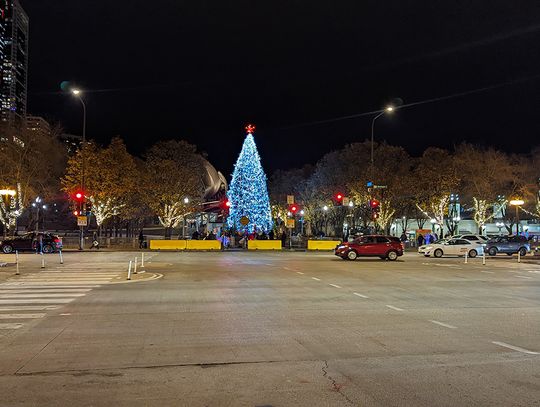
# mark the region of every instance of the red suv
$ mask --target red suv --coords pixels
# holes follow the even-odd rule
[[[352,243],[344,242],[337,246],[335,250],[335,255],[342,258],[344,260],[354,260],[360,256],[380,257],[382,259],[386,259],[394,261],[400,256],[402,256],[404,248],[399,238],[390,236],[374,235],[367,235],[356,238]]]

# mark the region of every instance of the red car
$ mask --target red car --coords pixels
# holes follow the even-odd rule
[[[375,257],[379,257],[384,260],[385,259],[395,261],[398,257],[403,255],[404,248],[399,238],[391,236],[373,235],[366,235],[356,238],[352,243],[344,242],[337,246],[335,250],[335,255],[342,258],[344,260],[355,260],[358,256]]]

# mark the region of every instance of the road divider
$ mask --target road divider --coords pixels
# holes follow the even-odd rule
[[[216,240],[150,240],[150,250],[216,250],[221,250],[221,242]]]
[[[330,241],[322,240],[308,240],[307,247],[308,250],[317,250],[315,251],[322,250],[327,251],[334,250],[336,246],[340,244],[342,242],[339,240],[334,240]]]
[[[249,240],[248,243],[248,250],[281,250],[282,248],[282,242],[279,240]]]

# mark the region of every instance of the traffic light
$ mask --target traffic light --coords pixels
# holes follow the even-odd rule
[[[85,211],[87,216],[89,216],[92,210],[92,203],[89,201],[88,200],[85,204]]]
[[[369,201],[369,205],[372,210],[378,212],[380,208],[380,201],[379,201],[376,199],[372,199]]]
[[[288,207],[288,211],[293,215],[291,216],[295,216],[298,211],[300,210],[300,206],[297,204],[290,204]]]
[[[84,192],[80,191],[78,191],[74,193],[72,199],[79,203],[83,203],[85,201],[85,197]]]
[[[334,197],[335,205],[338,206],[342,206],[343,204],[344,195],[340,193],[336,193]]]

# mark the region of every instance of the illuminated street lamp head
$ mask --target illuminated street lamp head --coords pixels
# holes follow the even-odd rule
[[[189,198],[185,197],[187,198],[184,198],[184,203],[187,204],[189,203]]]
[[[516,206],[520,206],[524,204],[525,202],[521,199],[512,199],[509,203],[511,204],[509,205]]]
[[[72,91],[71,91],[73,95],[78,96],[81,94],[81,90],[79,89],[72,89]]]
[[[326,206],[323,206],[323,210],[326,211],[328,211],[328,206],[324,205]]]
[[[386,112],[389,113],[393,112],[396,109],[392,106],[387,106],[385,109]]]

